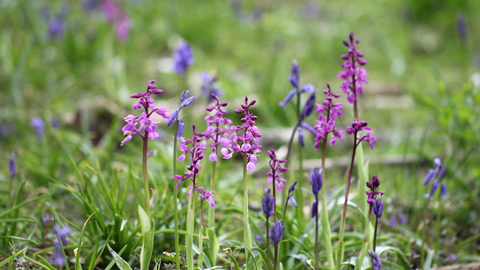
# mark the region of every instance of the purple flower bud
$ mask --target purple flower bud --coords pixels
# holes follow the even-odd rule
[[[440,170],[439,176],[439,180],[443,179],[445,175],[446,171],[446,166],[442,166]]]
[[[316,96],[314,91],[309,97],[305,103],[303,110],[300,116],[300,122],[302,121],[312,114],[314,110]]]
[[[265,195],[266,196],[262,197],[262,205],[264,214],[266,215],[267,219],[267,221],[269,217],[273,215],[274,208],[275,202],[275,198],[271,196],[270,189],[268,188],[269,189],[265,189]]]
[[[184,90],[181,95],[181,102],[182,102],[188,97],[189,91],[190,90]]]
[[[317,196],[319,191],[321,190],[323,182],[322,175],[322,168],[312,168],[310,172],[310,182],[312,186],[312,192],[313,192],[315,196]]]
[[[297,181],[295,181],[289,188],[288,193],[293,193],[295,189],[295,187],[297,183]]]
[[[317,217],[316,216],[318,212],[317,202],[315,199],[312,204],[311,211],[311,218]]]
[[[282,100],[279,104],[280,107],[284,107],[293,97],[296,93],[296,90],[294,89],[290,91],[289,92],[286,96],[283,101]]]
[[[178,110],[175,110],[170,116],[168,123],[167,121],[167,126],[170,126],[176,119],[178,114]]]
[[[300,143],[303,149],[305,147],[304,140],[304,135],[301,128],[296,129],[298,130],[298,135]]]
[[[181,119],[179,119],[178,124],[179,122],[177,136],[177,140],[180,140],[182,138],[184,130],[184,125],[185,127],[183,120]]]
[[[9,159],[9,167],[11,179],[9,180],[13,180],[13,179],[16,173],[16,167],[15,152],[12,151],[12,153]]]
[[[423,184],[425,187],[433,177],[435,173],[434,169],[430,169],[428,173],[425,178],[425,180]]]
[[[431,191],[430,195],[431,194],[432,197],[433,195],[437,189],[439,185],[439,182],[434,182],[436,183],[433,183]]]
[[[378,221],[381,217],[383,212],[383,202],[380,197],[381,196],[377,196],[374,203],[373,207],[373,211],[377,218]]]
[[[446,199],[447,197],[447,187],[445,183],[444,182],[441,186],[441,189],[442,199]]]
[[[285,228],[285,226],[282,226],[281,221],[282,220],[278,220],[271,229],[271,237],[272,243],[276,250],[278,247],[278,245],[281,240],[283,232]]]
[[[294,87],[297,88],[299,87],[300,75],[300,68],[298,62],[295,60],[292,61],[291,71],[291,75],[289,78],[289,80]]]
[[[291,196],[288,198],[292,205],[296,207],[298,206],[298,205],[294,197],[292,196]]]
[[[307,92],[311,93],[315,92],[315,88],[310,82],[309,84],[302,87],[301,89],[301,93],[305,93]]]
[[[382,266],[381,260],[378,254],[377,254],[372,250],[368,250],[368,254],[369,254],[373,270],[381,270]]]
[[[183,101],[182,100],[181,106],[182,108],[187,106],[192,103],[195,98],[194,96],[193,96],[189,98]]]

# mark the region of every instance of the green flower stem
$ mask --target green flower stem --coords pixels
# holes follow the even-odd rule
[[[297,181],[298,187],[296,194],[297,204],[296,213],[297,219],[299,223],[301,226],[301,230],[305,229],[304,228],[305,221],[305,217],[303,209],[304,202],[303,201],[303,194],[304,193],[300,192],[303,185],[304,176],[303,171],[304,173],[303,166],[303,148],[301,145],[300,140],[298,143],[298,153],[299,165],[298,176],[296,177]],[[288,190],[288,186],[283,188],[287,190]]]
[[[200,212],[200,219],[199,238],[199,245],[198,245],[200,253],[199,252],[198,262],[198,266],[201,267],[202,267],[203,263],[203,223],[202,219],[203,205],[203,199],[201,199],[200,207],[201,205]],[[212,208],[214,207],[209,207]]]
[[[425,203],[423,211],[424,215],[423,216],[423,235],[421,249],[421,257],[422,269],[424,268],[425,260],[425,251],[424,251],[426,239],[427,221],[428,223],[427,217],[428,213],[427,210],[429,209],[430,199],[432,195],[431,193],[430,193],[426,203]]]
[[[151,211],[149,206],[150,198],[150,192],[148,180],[147,175],[147,162],[148,142],[148,133],[146,130],[145,133],[143,140],[143,163],[142,161],[144,186],[145,194],[145,207],[149,220],[151,219]]]
[[[375,227],[374,236],[373,247],[373,251],[376,252],[376,243],[377,235],[378,223],[378,219],[376,219]]]
[[[208,227],[213,230],[214,230],[215,226],[215,208],[213,207],[209,207],[208,210]],[[217,162],[213,162],[213,166],[212,173],[210,189],[214,191],[215,190],[216,182],[216,167]],[[218,133],[219,125],[217,122],[217,132],[216,134],[215,145],[218,141]],[[215,153],[218,157],[218,145],[215,149]],[[214,264],[214,262],[211,263]]]
[[[174,201],[173,199],[174,212],[175,234],[175,255],[176,253],[175,259],[176,269],[179,270],[181,269],[179,251],[179,239],[178,226],[179,228],[178,219],[178,204],[177,200],[178,196],[175,182],[173,182],[172,189],[173,187]],[[178,121],[176,118],[174,122],[175,124],[174,142],[173,155],[173,175],[176,175],[177,170],[176,165],[177,159],[177,139],[178,125]],[[177,117],[178,119],[178,115],[177,113]]]
[[[274,249],[274,270],[277,270],[278,262],[278,246],[275,246]]]
[[[247,248],[252,249],[252,240],[250,227],[249,222],[248,196],[247,174],[247,157],[245,154],[243,157],[243,189],[244,193],[243,212],[244,237],[244,243]],[[250,253],[246,252],[246,265],[248,265],[248,262],[249,254]]]
[[[345,200],[343,208],[342,217],[341,224],[340,222],[339,240],[337,246],[336,258],[337,264],[335,269],[340,270],[342,262],[343,262],[344,250],[345,246],[343,241],[344,237],[345,226],[346,220],[346,216],[348,200],[349,190],[350,190],[352,173],[354,163],[357,144],[357,132],[355,132],[354,135],[352,157],[349,171],[348,175],[346,188],[345,193]]]
[[[325,169],[326,150],[327,146],[328,134],[323,142],[322,157],[322,177],[324,184],[321,190],[322,210],[321,217],[321,221],[325,238],[325,244],[329,266],[332,269],[334,265],[333,250],[331,242],[331,230],[330,226],[327,206],[326,199],[326,186],[325,184],[326,180],[325,175],[326,167]],[[327,116],[329,119],[329,111]],[[316,253],[317,259],[318,257],[318,253]],[[316,270],[318,267],[316,264]],[[318,205],[318,200],[317,203]]]
[[[267,258],[267,269],[270,270],[271,270],[270,259],[271,261],[271,254],[269,242],[269,223],[268,218],[267,216],[266,223],[266,234],[267,238],[266,240]]]
[[[441,192],[439,189],[438,194],[438,204],[436,216],[436,221],[437,239],[437,243],[435,251],[434,249],[434,254],[436,253],[436,249],[438,249],[440,245],[441,233],[441,214],[442,210],[441,197]],[[441,187],[440,188],[441,190]]]
[[[370,206],[366,220],[364,237],[363,239],[362,248],[358,257],[357,258],[355,266],[355,270],[357,270],[361,269],[364,257],[366,256],[368,250],[369,240],[370,225],[371,211],[371,206]]]

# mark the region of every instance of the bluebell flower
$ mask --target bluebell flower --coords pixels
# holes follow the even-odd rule
[[[293,206],[297,207],[298,205],[294,197],[293,197],[296,184],[297,184],[297,181],[296,181],[289,187],[288,194],[288,198],[287,205],[289,200],[290,202]]]
[[[174,61],[173,70],[178,74],[185,77],[187,69],[189,66],[194,64],[193,53],[193,52],[189,45],[186,41],[184,41],[179,44],[174,54]]]
[[[373,205],[373,211],[377,218],[378,221],[381,217],[383,212],[383,201],[382,201],[380,196],[377,196]]]
[[[423,185],[425,186],[432,182],[432,186],[430,192],[424,194],[425,199],[426,198],[432,198],[435,192],[441,184],[441,194],[443,200],[447,197],[446,191],[447,193],[447,187],[445,183],[441,183],[441,181],[444,177],[446,173],[446,166],[442,164],[440,159],[435,157],[434,162],[434,168],[429,170],[429,171],[426,176]]]
[[[60,243],[56,240],[55,239],[53,243],[54,247],[54,255],[53,259],[50,260],[53,265],[64,265],[65,261],[63,257],[62,247],[61,247]]]
[[[265,189],[265,195],[266,196],[262,197],[262,207],[263,211],[266,216],[268,222],[269,217],[273,215],[275,202],[275,198],[272,196],[271,195],[269,187],[268,189]]]
[[[43,120],[39,117],[37,117],[33,119],[32,118],[31,125],[35,130],[36,134],[38,140],[41,140],[43,136],[44,130],[45,125]]]
[[[183,120],[178,118],[181,109],[191,104],[195,98],[194,96],[190,97],[188,97],[189,92],[190,91],[187,90],[183,91],[180,97],[180,101],[181,103],[180,107],[171,114],[168,123],[167,121],[167,126],[169,126],[176,121],[178,121],[179,127],[178,125],[177,136],[177,140],[179,140],[182,138],[184,130],[184,124]]]
[[[12,151],[12,153],[9,159],[9,166],[10,176],[11,176],[10,180],[14,180],[13,179],[16,173],[16,165],[15,152]]]
[[[285,226],[282,226],[281,221],[282,220],[278,220],[271,229],[271,233],[270,237],[272,241],[273,246],[278,249],[278,245],[281,240],[283,232],[285,228]]]
[[[319,196],[318,195],[318,193],[321,189],[323,184],[322,173],[323,168],[312,168],[310,172],[310,183],[312,187],[312,191],[315,197]]]
[[[68,244],[67,239],[67,235],[72,232],[72,228],[68,226],[68,225],[62,228],[61,228],[58,224],[53,227],[53,232],[57,234],[61,241],[63,246],[65,246]]]
[[[382,266],[382,263],[380,258],[378,254],[377,254],[372,250],[368,250],[368,253],[370,257],[370,259],[372,266],[373,270],[381,270]]]

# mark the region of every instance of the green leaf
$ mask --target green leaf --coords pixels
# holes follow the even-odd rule
[[[150,264],[151,258],[153,252],[154,236],[154,227],[155,229],[153,218],[149,223],[150,220],[144,209],[139,205],[138,208],[140,222],[142,230],[143,239],[141,252],[140,257],[140,262],[141,270],[148,270]]]
[[[129,264],[120,256],[107,244],[107,246],[110,252],[113,256],[117,265],[118,266],[120,270],[132,270]]]
[[[209,250],[210,260],[213,265],[215,265],[217,260],[217,256],[220,247],[218,239],[214,231],[212,230],[208,227],[206,227],[206,232],[208,237],[209,243],[208,248],[209,246]]]

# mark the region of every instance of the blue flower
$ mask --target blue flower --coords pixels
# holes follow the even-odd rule
[[[271,237],[272,243],[275,248],[278,248],[278,245],[281,240],[283,232],[285,228],[286,227],[281,225],[281,220],[278,220],[271,229]]]
[[[265,195],[266,196],[262,197],[262,205],[263,211],[267,218],[267,221],[269,217],[273,215],[275,202],[275,198],[272,196],[271,195],[269,187],[268,189],[265,189]]]
[[[194,64],[193,53],[193,52],[189,45],[186,41],[182,41],[179,45],[177,49],[174,54],[174,61],[173,70],[178,74],[182,76],[185,76],[188,66],[192,65]]]
[[[369,254],[373,270],[381,270],[382,266],[381,260],[378,254],[377,254],[372,250],[368,250],[368,254]]]

